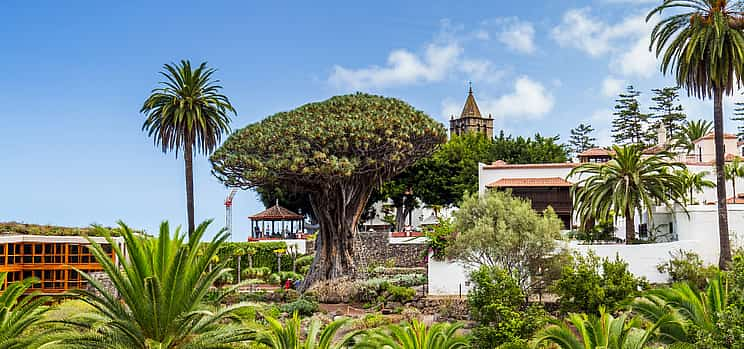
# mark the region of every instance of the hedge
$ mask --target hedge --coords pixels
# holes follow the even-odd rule
[[[273,272],[277,272],[277,257],[273,250],[282,249],[286,250],[287,246],[285,242],[228,242],[223,244],[218,253],[220,261],[228,260],[228,267],[235,269],[237,265],[237,257],[234,252],[240,249],[246,250],[249,248],[256,250],[252,257],[254,268],[265,267],[269,268]],[[292,260],[291,256],[284,254],[281,259],[282,264],[281,271],[292,271]],[[241,268],[246,270],[249,266],[249,256],[243,255],[241,259]]]

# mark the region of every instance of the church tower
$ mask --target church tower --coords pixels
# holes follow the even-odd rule
[[[475,100],[473,93],[472,86],[470,86],[466,101],[462,111],[459,117],[450,116],[450,137],[463,134],[467,132],[477,132],[483,134],[489,138],[493,138],[493,120],[491,114],[486,118],[482,116]]]

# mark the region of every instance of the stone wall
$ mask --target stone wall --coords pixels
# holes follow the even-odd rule
[[[118,297],[118,293],[115,288],[111,280],[105,272],[90,272],[89,274],[93,279],[102,284],[105,290],[110,294],[112,294]],[[88,290],[97,294],[99,293],[95,288],[88,284],[87,288]]]
[[[361,265],[384,265],[389,259],[394,259],[396,267],[420,267],[426,265],[425,259],[427,245],[419,240],[415,242],[405,241],[394,243],[390,241],[388,232],[359,232],[356,247],[356,255]]]

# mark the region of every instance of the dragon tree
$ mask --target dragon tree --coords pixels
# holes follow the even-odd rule
[[[358,221],[374,188],[380,185],[420,159],[429,155],[446,140],[446,131],[440,123],[401,100],[366,94],[358,93],[333,97],[325,101],[307,104],[291,111],[277,113],[237,131],[211,156],[214,175],[227,186],[246,189],[269,185],[283,188],[288,191],[308,194],[320,228],[314,261],[303,284],[303,290],[317,281],[356,276],[354,243],[356,238]]]

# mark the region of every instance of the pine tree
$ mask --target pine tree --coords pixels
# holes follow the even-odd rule
[[[651,100],[656,103],[648,109],[654,111],[652,118],[656,120],[652,129],[655,133],[659,128],[659,122],[663,123],[667,131],[667,139],[672,139],[677,136],[681,130],[686,119],[686,115],[683,111],[683,107],[679,103],[679,91],[680,87],[667,87],[660,89],[653,89],[654,96]]]
[[[571,135],[569,140],[569,144],[571,151],[577,154],[592,148],[596,147],[596,138],[590,136],[591,133],[595,131],[591,125],[581,123],[575,128],[570,130]]]
[[[633,85],[629,85],[624,93],[620,93],[619,97],[616,101],[614,116],[611,130],[614,142],[621,145],[634,144],[645,146],[653,141],[653,131],[649,125],[649,114],[645,114],[641,112],[638,98],[641,93],[634,89]]]
[[[733,121],[744,122],[744,102],[736,102],[735,105],[734,114],[736,116],[732,118]],[[737,128],[737,135],[739,139],[740,140],[744,140],[744,125],[738,125]]]

